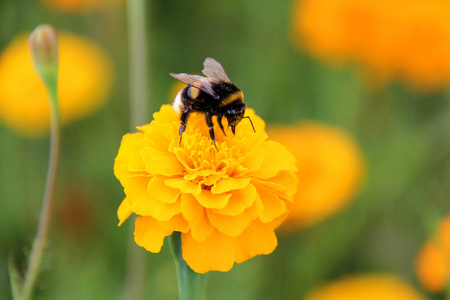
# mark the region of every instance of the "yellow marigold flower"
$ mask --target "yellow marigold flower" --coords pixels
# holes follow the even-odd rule
[[[364,274],[340,279],[317,289],[310,293],[304,300],[348,300],[352,299],[377,300],[425,300],[425,298],[414,289],[406,282],[401,279],[391,275],[383,274]]]
[[[61,121],[65,123],[81,118],[97,110],[104,105],[111,88],[112,78],[112,68],[106,54],[99,45],[85,38],[61,31],[58,36],[59,76],[58,81],[59,106]],[[23,34],[14,39],[4,50],[0,56],[0,119],[15,130],[27,136],[39,136],[48,134],[50,122],[50,111],[48,95],[44,85],[34,69],[27,41],[28,34]]]
[[[124,135],[114,166],[114,171],[124,188],[126,197],[118,209],[118,216],[121,224],[133,213],[139,216],[135,222],[135,242],[150,252],[159,252],[163,244],[164,237],[171,235],[174,231],[181,232],[183,258],[196,273],[204,273],[212,270],[229,271],[235,262],[240,263],[260,254],[270,254],[278,244],[274,231],[287,214],[286,202],[290,201],[296,189],[295,158],[280,144],[267,140],[264,122],[250,109],[245,110],[257,130],[255,134],[249,122],[239,122],[234,136],[228,128],[226,137],[215,123],[215,129],[218,152],[210,138],[203,114],[194,113],[190,115],[187,127],[180,140],[178,134],[180,119],[171,106],[165,105],[154,116],[154,120],[149,124],[138,128],[141,132]]]
[[[331,62],[350,60],[361,64],[372,74],[383,80],[395,77],[421,89],[435,89],[446,85],[450,80],[450,22],[450,6],[447,0],[415,0],[409,1],[397,0],[295,0],[293,25],[296,39],[300,39],[314,55]]]
[[[416,270],[417,276],[425,288],[432,292],[441,292],[450,286],[450,215],[443,220],[438,229],[436,237],[427,241],[420,251],[416,259]]]
[[[56,9],[62,11],[76,13],[82,13],[88,11],[100,10],[100,9],[123,2],[125,0],[41,0],[44,4],[48,6]]]
[[[297,192],[294,196],[294,202],[287,205],[290,212],[287,219],[281,228],[289,230],[314,224],[343,208],[353,197],[360,187],[364,176],[364,164],[361,152],[354,140],[347,134],[339,129],[313,122],[306,122],[287,127],[274,127],[268,130],[270,138],[280,143],[293,153],[297,161],[299,183]]]

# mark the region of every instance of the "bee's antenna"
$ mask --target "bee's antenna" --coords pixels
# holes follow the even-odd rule
[[[250,122],[254,132],[256,133],[256,131],[252,121],[250,117],[249,116],[246,116],[242,118],[248,118]]]

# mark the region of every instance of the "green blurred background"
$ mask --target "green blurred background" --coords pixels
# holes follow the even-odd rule
[[[431,299],[445,299],[444,295],[431,295],[421,288],[414,273],[414,259],[421,246],[430,235],[440,218],[449,212],[450,176],[450,89],[427,93],[414,92],[396,81],[377,91],[369,89],[354,66],[330,67],[310,56],[307,52],[291,45],[292,1],[248,0],[211,1],[147,0],[149,52],[149,116],[162,105],[172,101],[170,91],[174,81],[169,72],[200,73],[204,57],[212,57],[221,62],[232,81],[244,91],[247,104],[268,123],[289,124],[303,120],[315,120],[344,129],[356,138],[367,161],[367,176],[361,192],[345,210],[315,226],[291,234],[279,233],[279,245],[273,254],[254,258],[235,267],[228,273],[212,272],[209,276],[206,299],[301,299],[312,287],[348,274],[377,271],[396,274],[406,279]],[[132,221],[119,229],[116,211],[125,193],[113,173],[113,164],[123,135],[129,131],[128,97],[128,58],[125,4],[114,5],[106,10],[82,15],[66,13],[52,9],[34,0],[0,0],[0,49],[4,48],[19,33],[32,31],[41,22],[94,39],[108,51],[114,64],[116,79],[109,101],[100,112],[63,127],[60,172],[49,243],[35,299],[120,299],[124,290],[128,244],[132,233]],[[21,137],[0,123],[0,299],[11,299],[7,263],[10,256],[22,270],[36,230],[47,168],[48,138],[32,139]],[[175,268],[166,244],[158,255],[147,253],[145,288],[146,299],[177,299]]]

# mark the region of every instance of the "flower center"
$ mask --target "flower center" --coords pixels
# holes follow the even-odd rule
[[[239,166],[243,159],[243,156],[240,149],[240,143],[247,139],[243,138],[238,139],[235,137],[221,136],[220,140],[216,140],[218,151],[217,151],[211,138],[198,128],[193,128],[182,135],[182,139],[181,146],[174,149],[176,155],[184,167],[184,179],[200,185],[204,190],[211,190],[215,183],[222,178],[226,178],[230,177],[235,169]]]

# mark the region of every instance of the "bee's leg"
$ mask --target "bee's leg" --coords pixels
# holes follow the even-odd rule
[[[220,128],[223,132],[225,136],[226,136],[226,135],[222,122],[223,114],[221,113],[219,113],[217,117],[217,121]]]
[[[213,128],[213,124],[212,117],[210,113],[205,113],[205,117],[206,123],[209,129],[209,133],[212,140],[217,151],[219,151],[216,145],[215,136],[215,134]]]
[[[180,138],[179,141],[179,145],[181,145],[181,141],[182,135],[185,130],[187,121],[189,116],[190,111],[189,109],[185,109],[182,113],[180,118],[181,122],[181,124],[179,130],[179,134]]]

